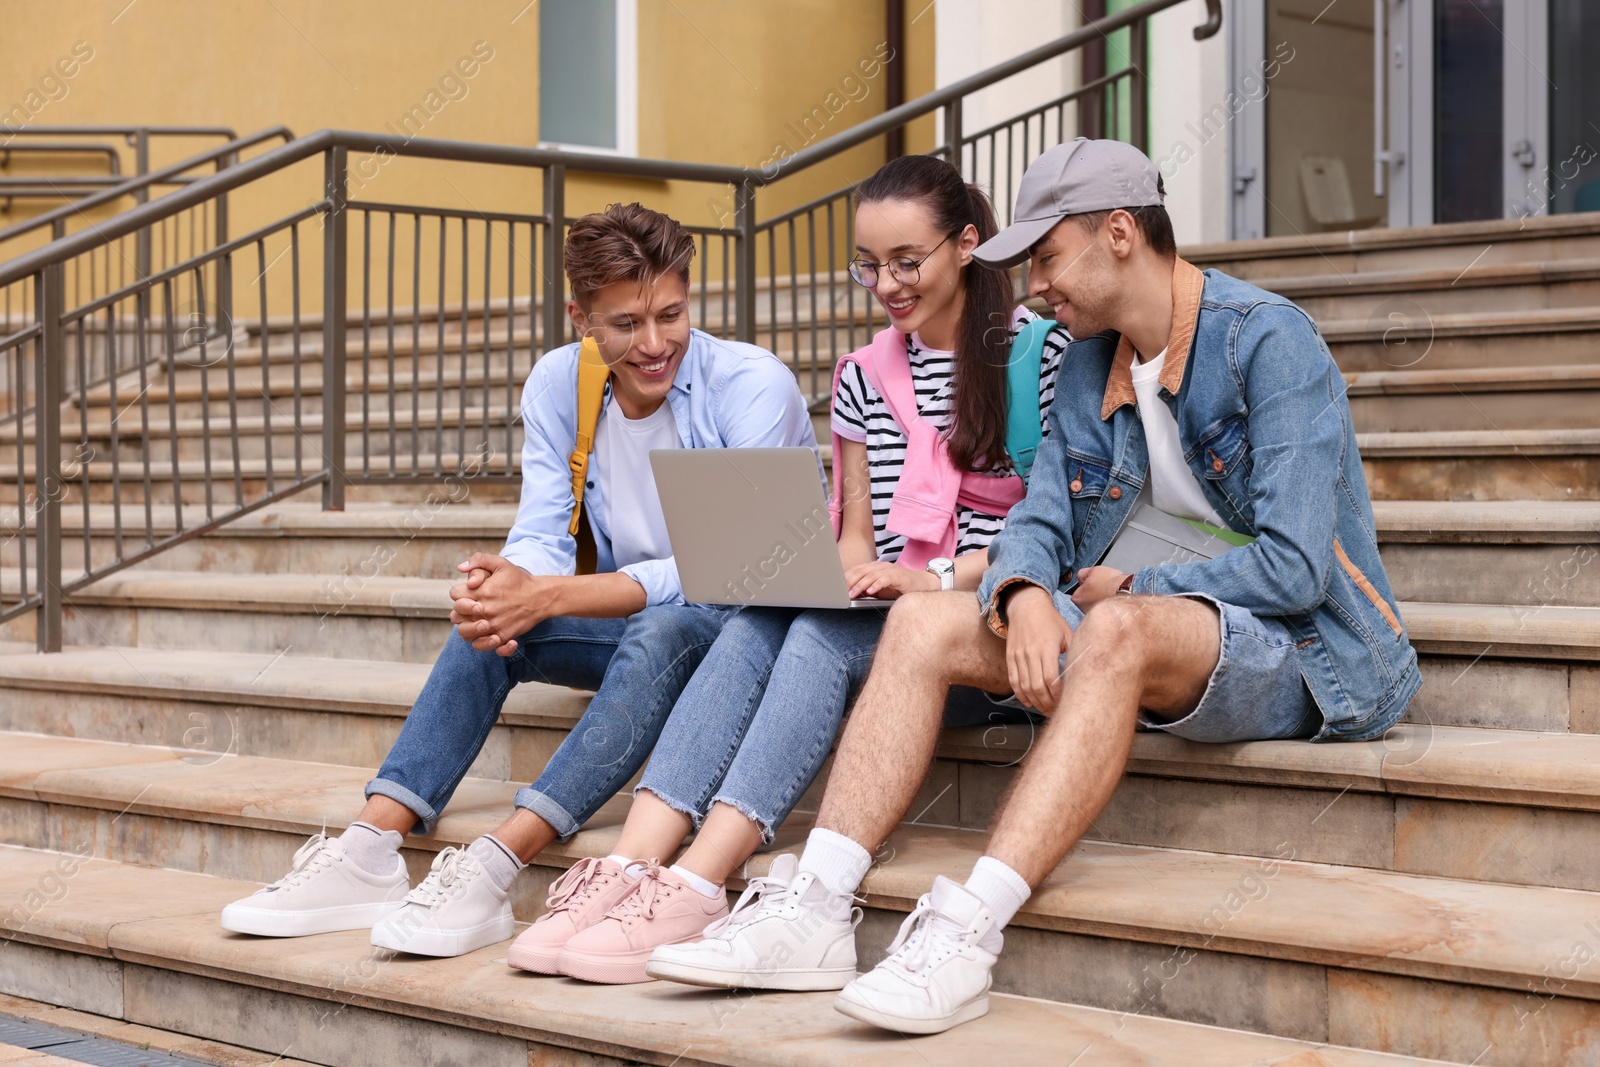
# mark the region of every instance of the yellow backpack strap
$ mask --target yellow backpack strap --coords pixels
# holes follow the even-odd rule
[[[577,381],[577,429],[574,449],[569,460],[575,503],[568,532],[576,537],[580,531],[582,507],[589,459],[593,449],[596,430],[603,402],[605,385],[611,370],[604,361],[593,338],[586,338],[581,342]]]

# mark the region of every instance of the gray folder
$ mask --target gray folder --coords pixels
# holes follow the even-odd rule
[[[1245,539],[1229,531],[1232,541],[1158,509],[1150,503],[1147,483],[1100,563],[1128,574],[1134,573],[1145,567],[1171,563],[1179,564],[1214,558],[1240,545],[1234,542]]]

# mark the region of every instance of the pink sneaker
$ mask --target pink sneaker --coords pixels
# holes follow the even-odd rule
[[[510,966],[536,973],[559,974],[558,961],[564,946],[573,936],[599,922],[634,885],[624,874],[621,866],[610,859],[591,857],[576,864],[551,885],[546,904],[548,910],[515,940],[508,950],[507,961]]]
[[[558,963],[561,974],[593,982],[613,984],[641,983],[652,980],[646,973],[646,966],[655,947],[699,939],[707,925],[727,915],[728,907],[724,893],[709,899],[667,868],[651,864],[631,889],[602,920],[572,936],[561,951]]]

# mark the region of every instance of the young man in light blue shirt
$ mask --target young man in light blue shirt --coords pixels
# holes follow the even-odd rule
[[[384,764],[368,787],[361,815],[340,838],[312,837],[283,880],[223,909],[222,926],[237,932],[283,937],[372,926],[374,945],[426,955],[455,956],[512,936],[508,888],[517,871],[549,844],[573,833],[643,765],[671,708],[732,609],[685,604],[648,462],[651,448],[817,446],[809,416],[793,375],[772,353],[690,329],[687,284],[694,240],[672,219],[633,203],[580,219],[571,226],[564,253],[573,296],[566,309],[579,332],[595,340],[610,373],[581,502],[596,544],[597,574],[576,575],[577,542],[569,531],[575,503],[569,460],[577,437],[578,343],[551,351],[537,362],[523,390],[523,487],[518,515],[500,555],[478,554],[459,565],[465,579],[451,590],[455,628]],[[529,680],[597,691],[589,707],[536,782],[516,793],[514,812],[500,827],[463,850],[445,849],[423,882],[412,890],[398,851],[406,831],[429,832],[485,742],[511,687]]]

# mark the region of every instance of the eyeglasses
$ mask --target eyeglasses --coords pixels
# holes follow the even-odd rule
[[[914,286],[920,281],[920,268],[939,248],[960,231],[956,230],[948,234],[928,253],[916,261],[906,257],[891,259],[887,265],[888,273],[902,286]],[[848,266],[849,275],[858,284],[869,289],[875,289],[879,282],[879,273],[884,266],[857,258],[851,260]]]

